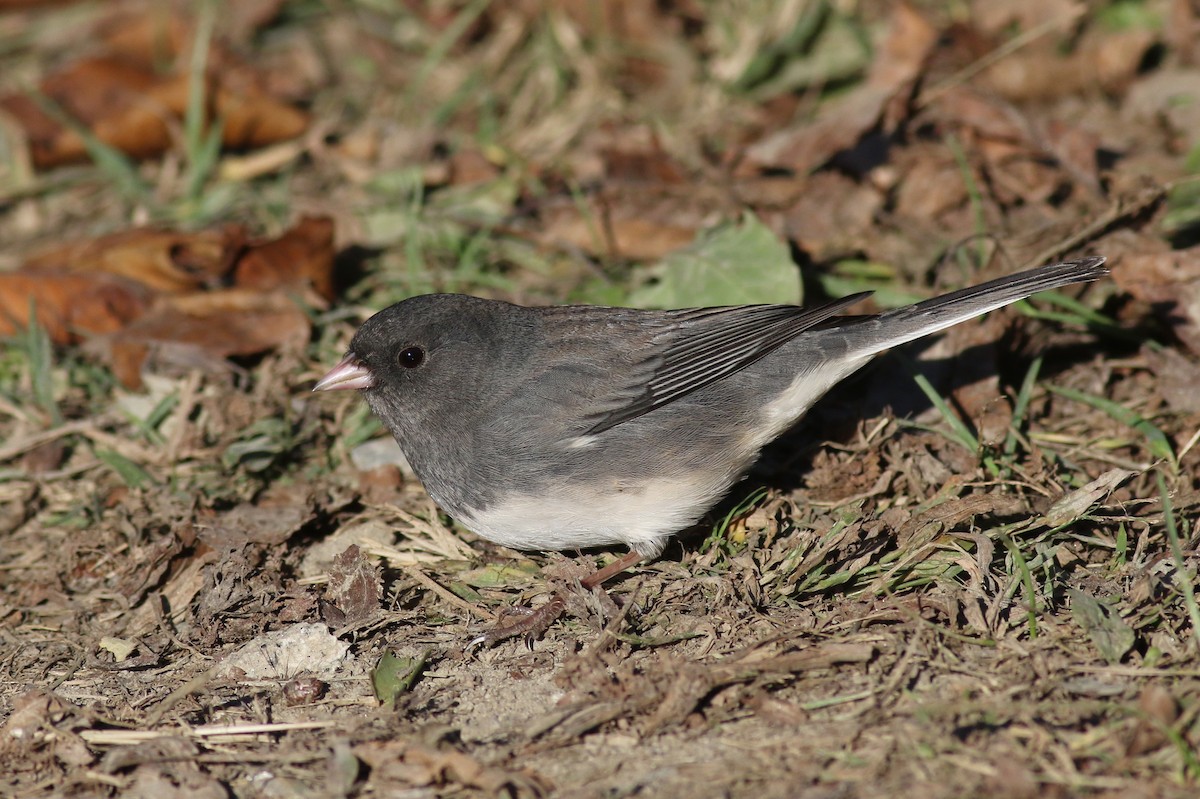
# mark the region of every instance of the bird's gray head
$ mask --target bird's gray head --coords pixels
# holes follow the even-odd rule
[[[521,341],[532,325],[525,308],[463,295],[421,295],[398,303],[375,314],[364,323],[353,338],[346,356],[316,384],[314,390],[361,390],[371,407],[387,423],[404,427],[439,409],[466,410],[489,392],[488,382],[502,381],[522,355]]]

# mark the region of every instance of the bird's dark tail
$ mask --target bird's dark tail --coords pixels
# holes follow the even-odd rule
[[[865,357],[936,332],[1038,293],[1078,283],[1097,281],[1108,274],[1104,257],[1093,256],[1073,261],[1049,265],[1007,276],[838,327],[838,334],[845,337],[846,353],[852,357]]]

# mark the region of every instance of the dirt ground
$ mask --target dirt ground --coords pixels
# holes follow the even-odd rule
[[[15,797],[940,797],[1195,797],[1200,778],[1200,556],[1200,104],[1200,8],[1187,0],[931,2],[362,2],[120,3],[0,2],[0,767],[0,795]],[[680,306],[742,302],[809,302],[874,289],[855,312],[873,312],[1033,265],[1088,254],[1108,256],[1112,279],[1052,293],[888,355],[829,394],[697,528],[593,595],[578,580],[623,552],[517,553],[480,540],[438,511],[358,395],[310,392],[368,314],[412,294],[451,290],[521,302]],[[561,596],[568,612],[540,638],[468,647],[500,618]]]

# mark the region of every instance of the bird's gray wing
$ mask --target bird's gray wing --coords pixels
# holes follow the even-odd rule
[[[644,414],[731,375],[754,363],[796,336],[870,295],[865,291],[816,308],[781,305],[736,306],[663,312],[645,317],[642,346],[634,346],[614,359],[621,367],[608,375],[610,381],[603,392],[590,403],[592,410],[582,421],[589,425],[583,435],[595,435]]]
[[[1100,278],[1106,273],[1102,258],[1087,258],[1016,274],[879,315],[863,317],[837,317],[839,312],[869,295],[867,291],[814,308],[780,305],[738,306],[655,312],[581,306],[541,309],[545,339],[554,343],[544,351],[539,375],[523,390],[544,400],[530,411],[531,421],[560,413],[574,437],[596,435],[730,376],[761,359],[800,334],[812,331],[811,353],[814,360],[861,361],[882,350],[934,332],[1037,292]]]

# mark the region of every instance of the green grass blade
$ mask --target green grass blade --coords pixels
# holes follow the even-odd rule
[[[27,94],[34,103],[57,123],[79,135],[85,148],[96,167],[105,175],[123,197],[133,202],[146,203],[151,199],[152,192],[142,179],[135,163],[122,152],[97,138],[89,127],[73,117],[51,98],[35,89],[29,89]]]
[[[1047,310],[1036,306],[1027,300],[1018,301],[1013,307],[1027,317],[1062,324],[1085,327],[1092,331],[1113,339],[1138,343],[1147,342],[1146,336],[1138,331],[1124,328],[1108,317],[1070,297],[1055,291],[1036,294],[1039,301],[1065,309],[1065,311]]]
[[[405,108],[412,109],[416,98],[424,93],[426,82],[446,58],[454,44],[467,32],[475,21],[491,4],[490,0],[475,0],[460,11],[460,12],[432,43],[413,77],[403,102]]]
[[[1029,565],[1020,549],[1012,538],[1006,535],[1001,538],[1012,558],[1025,592],[1028,605],[1027,616],[1027,622],[1030,640],[1038,638],[1036,593]]]
[[[215,21],[215,8],[213,2],[204,2],[200,6],[189,66],[187,104],[184,119],[184,140],[188,171],[185,187],[185,197],[189,204],[198,198],[203,186],[214,171],[220,150],[221,137],[219,124],[209,125],[207,110],[208,104],[206,74],[208,57]]]
[[[155,483],[151,475],[139,465],[127,458],[112,450],[97,448],[94,453],[98,459],[112,469],[123,482],[131,488],[139,488]]]
[[[1195,596],[1194,583],[1196,576],[1187,570],[1179,534],[1169,495],[1162,472],[1158,471],[1155,476],[1163,507],[1164,522],[1172,556],[1177,573],[1177,584],[1180,590],[1191,621],[1192,632],[1198,646],[1200,646],[1200,609]]]
[[[38,323],[36,302],[30,297],[29,308],[29,322],[21,341],[29,365],[31,385],[35,401],[49,417],[52,426],[57,427],[63,423],[63,417],[54,396],[53,376],[54,366],[54,355],[52,343],[45,327]]]
[[[1107,399],[1068,388],[1048,385],[1048,389],[1056,394],[1092,407],[1103,412],[1116,421],[1138,431],[1146,440],[1149,451],[1154,455],[1170,463],[1174,471],[1177,465],[1176,455],[1167,437],[1159,428],[1139,414],[1117,403]]]
[[[1010,457],[1015,453],[1018,442],[1017,432],[1023,424],[1042,365],[1043,359],[1039,356],[1033,359],[1025,375],[1015,401],[1009,430],[1005,443],[1003,452],[1006,457]]]
[[[950,438],[972,452],[979,453],[980,445],[977,437],[949,406],[924,375],[917,373],[913,370],[913,379],[934,407],[939,411],[952,433]]]
[[[978,243],[975,266],[978,268],[987,263],[988,224],[987,224],[982,193],[975,178],[975,174],[961,144],[954,135],[948,135],[944,141],[953,156],[961,174],[967,193],[974,222],[975,237]]]

